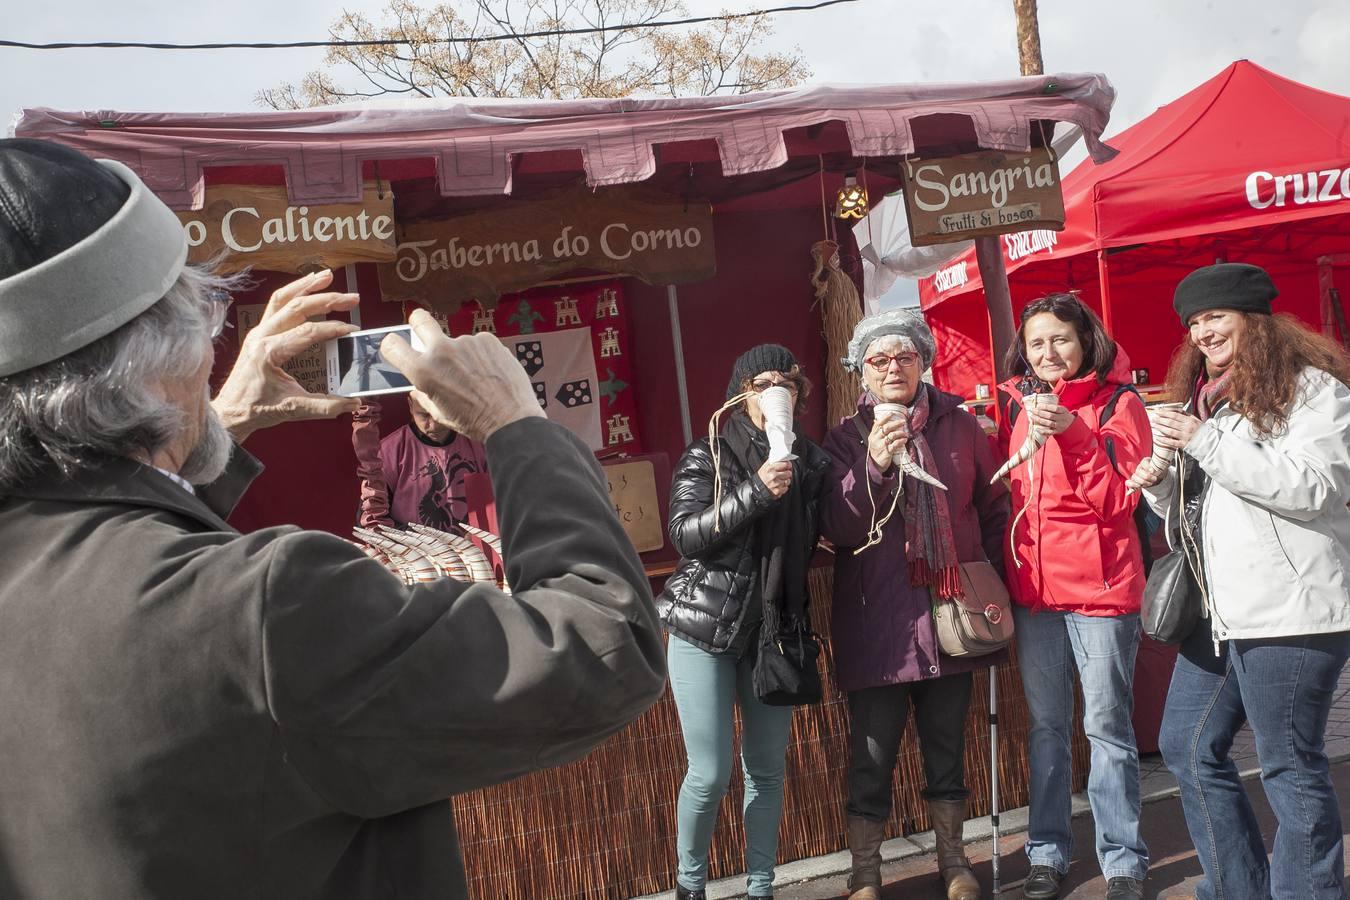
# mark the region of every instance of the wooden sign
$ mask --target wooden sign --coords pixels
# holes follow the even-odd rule
[[[1025,153],[982,152],[942,158],[908,159],[901,165],[903,189],[912,245],[921,246],[949,243],[974,237],[1034,229],[1063,230],[1065,212],[1057,162],[1048,149],[1038,148]]]
[[[177,212],[189,238],[189,263],[204,263],[221,256],[220,271],[227,273],[253,268],[296,274],[358,262],[379,262],[393,259],[396,251],[393,193],[386,187],[381,191],[367,184],[362,204],[290,205],[284,186],[208,186],[202,210]]]
[[[326,354],[323,344],[315,344],[295,355],[283,367],[304,389],[312,393],[327,394]],[[233,307],[236,314],[238,339],[241,346],[248,333],[259,324],[267,304],[237,304]],[[310,321],[323,321],[320,317]]]
[[[651,195],[650,189],[619,186],[599,189],[573,188],[526,201],[508,201],[497,207],[442,220],[401,225],[396,260],[379,266],[380,287],[385,301],[411,301],[440,310],[455,309],[464,299],[476,299],[491,307],[501,294],[520,290],[571,270],[586,269],[636,276],[649,284],[678,284],[711,278],[716,272],[711,208],[705,203],[676,201]]]
[[[607,463],[603,468],[608,483],[611,502],[627,535],[640,553],[660,549],[665,543],[665,525],[660,509],[653,463],[649,459],[624,462]]]

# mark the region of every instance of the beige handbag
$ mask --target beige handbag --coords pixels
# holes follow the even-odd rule
[[[933,617],[940,650],[951,657],[970,657],[990,654],[1008,645],[1014,635],[1014,625],[1008,591],[997,571],[987,560],[960,563],[963,596],[956,600],[940,599],[936,600]]]

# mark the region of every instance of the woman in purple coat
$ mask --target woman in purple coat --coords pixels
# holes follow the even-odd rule
[[[836,547],[831,639],[838,686],[847,693],[850,716],[850,761],[847,811],[852,867],[850,886],[852,900],[877,900],[880,889],[880,846],[891,810],[895,762],[909,709],[913,705],[926,780],[925,795],[937,843],[938,866],[950,900],[977,900],[980,890],[963,852],[961,838],[967,798],[963,767],[965,728],[974,668],[988,667],[1003,656],[957,660],[940,654],[931,613],[934,595],[959,584],[959,562],[987,559],[1002,570],[1002,541],[1009,512],[1007,487],[988,483],[997,467],[989,440],[974,417],[960,407],[960,399],[921,381],[936,354],[933,336],[916,311],[896,310],[866,318],[856,327],[845,366],[860,372],[865,386],[856,413],[831,430],[823,446],[833,461],[822,504],[822,532]],[[947,487],[946,492],[898,471],[891,459],[902,451]],[[909,418],[875,421],[873,408],[880,402],[905,405]],[[900,492],[893,515],[879,529],[875,528]]]

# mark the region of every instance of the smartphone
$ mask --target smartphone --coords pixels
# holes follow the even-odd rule
[[[380,343],[390,333],[400,334],[417,352],[425,349],[409,324],[358,331],[329,341],[325,344],[328,393],[348,397],[356,397],[408,392],[414,388],[403,375],[379,354]]]

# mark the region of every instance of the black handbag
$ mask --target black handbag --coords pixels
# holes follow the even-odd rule
[[[1147,637],[1164,644],[1179,644],[1190,635],[1199,622],[1203,603],[1199,588],[1184,550],[1176,550],[1155,561],[1147,580],[1141,610],[1142,631]]]
[[[1208,479],[1202,469],[1192,461],[1183,461],[1188,469],[1178,493],[1180,541],[1182,547],[1155,561],[1147,579],[1141,609],[1141,629],[1147,637],[1164,644],[1179,644],[1189,637],[1199,623],[1205,608],[1202,563],[1200,552],[1199,527],[1204,488]]]
[[[821,650],[818,636],[802,622],[788,622],[775,629],[768,627],[768,622],[761,626],[757,656],[753,667],[752,682],[757,696],[765,704],[775,706],[790,706],[814,704],[821,700],[823,692],[818,660]]]

